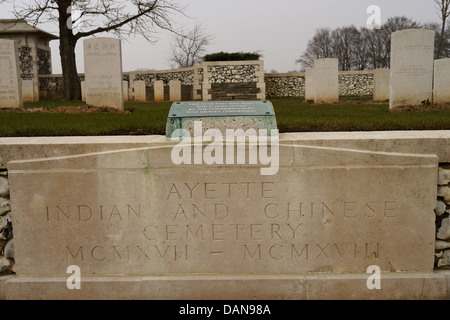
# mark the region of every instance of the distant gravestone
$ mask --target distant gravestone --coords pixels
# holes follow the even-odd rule
[[[129,94],[128,81],[124,81],[122,82],[123,88],[123,93],[124,101],[128,101],[129,99]]]
[[[322,104],[323,103],[334,103],[339,101],[338,76],[338,59],[328,58],[320,59],[315,61],[314,70],[314,102]]]
[[[387,68],[381,68],[379,69],[375,69],[374,72],[374,81],[373,100],[378,101],[384,101],[389,99],[390,93],[390,70]]]
[[[169,89],[170,101],[181,101],[181,81],[179,80],[170,80],[169,83]]]
[[[93,38],[84,40],[84,50],[86,103],[90,105],[102,107],[111,107],[123,111],[124,107],[122,75],[121,40],[112,38]]]
[[[81,81],[81,89],[82,101],[86,101],[86,90],[85,81]]]
[[[154,81],[154,101],[158,102],[163,101],[164,101],[164,84],[163,80],[158,80]]]
[[[19,108],[23,107],[22,90],[21,80],[19,72],[19,67],[18,46],[16,42],[12,40],[8,40],[0,39],[0,108]]]
[[[140,81],[134,81],[134,100],[140,102],[145,102],[146,100],[146,82],[142,80],[138,80]]]
[[[26,102],[33,102],[35,101],[34,88],[34,81],[32,80],[22,80],[22,93],[23,101]]]
[[[435,32],[431,30],[419,29],[409,29],[395,32],[391,34],[391,58],[390,81],[390,109],[403,106],[416,106],[432,102],[433,89],[432,86],[433,81],[434,39]]]
[[[305,74],[305,101],[314,101],[315,97],[314,92],[314,69],[312,68],[308,68],[310,69],[306,69]]]
[[[450,103],[450,57],[445,59],[440,59],[435,61],[434,66],[434,103],[439,104],[446,103]]]

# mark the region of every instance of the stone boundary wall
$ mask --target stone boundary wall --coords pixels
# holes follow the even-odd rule
[[[264,74],[264,65],[262,60],[249,61],[208,62],[189,68],[168,70],[123,72],[123,81],[129,81],[130,99],[133,99],[134,81],[145,81],[147,90],[147,101],[153,101],[153,81],[162,80],[167,88],[170,80],[181,80],[183,95],[183,100],[231,100],[235,99],[242,100],[262,100],[274,98],[305,98],[305,72],[283,73],[274,73]],[[374,75],[372,70],[366,71],[339,71],[339,96],[346,97],[367,97],[373,95],[374,83]],[[64,95],[63,79],[61,74],[39,75],[39,95],[42,100],[62,99]],[[80,80],[84,81],[84,74],[80,74]]]
[[[169,100],[169,81],[174,80],[178,80],[181,82],[182,100],[201,100],[201,95],[198,91],[201,81],[201,72],[198,71],[199,67],[195,66],[191,68],[186,68],[169,70],[153,71],[137,71],[125,73],[129,76],[130,99],[134,99],[134,81],[145,81],[147,94],[146,95],[146,101],[154,101],[154,81],[162,80],[164,84],[165,98],[164,100]]]
[[[64,99],[64,83],[62,74],[50,74],[46,75],[39,75],[39,94],[40,100],[55,100]],[[129,75],[124,72],[123,77],[123,81],[129,81]],[[83,72],[77,76],[79,76],[80,81],[85,81],[85,76]]]
[[[266,89],[266,94],[268,98],[305,98],[305,72],[296,72],[294,73],[273,73],[265,75]],[[373,95],[373,73],[372,69],[367,71],[339,71],[339,96],[354,96],[363,97]]]
[[[231,100],[235,99],[242,100],[265,100],[264,62],[260,60],[242,61],[208,62],[188,68],[168,70],[123,72],[123,80],[129,82],[129,96],[132,101],[134,98],[134,81],[145,81],[146,85],[146,101],[153,101],[153,83],[158,80],[162,80],[166,91],[165,100],[168,101],[168,88],[170,80],[180,80],[182,88],[182,100]],[[62,99],[64,95],[64,88],[63,79],[61,74],[56,74],[52,75],[39,75],[39,92],[42,100],[49,99]],[[80,81],[84,81],[84,74],[79,74]]]

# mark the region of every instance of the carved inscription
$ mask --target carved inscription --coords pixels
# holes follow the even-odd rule
[[[87,103],[98,106],[106,106],[121,109],[123,109],[123,98],[121,56],[121,48],[120,41],[116,39],[104,38],[98,38],[85,40],[84,45],[85,64],[86,74],[86,95]]]
[[[0,101],[3,101],[5,103],[18,100],[18,86],[17,69],[15,51],[14,45],[13,41],[0,41]]]
[[[337,201],[303,199],[300,197],[286,200],[280,193],[280,186],[272,181],[240,181],[218,182],[205,182],[167,183],[161,188],[160,195],[161,208],[165,208],[164,213],[143,203],[111,204],[47,205],[44,211],[45,220],[56,225],[68,223],[83,224],[87,227],[92,223],[125,226],[131,223],[137,224],[142,236],[138,242],[121,237],[121,241],[114,241],[116,235],[108,235],[108,241],[86,243],[75,241],[65,245],[67,263],[134,263],[143,265],[157,261],[184,264],[199,260],[206,265],[225,259],[233,259],[245,264],[265,261],[274,263],[288,261],[305,265],[311,262],[322,262],[326,265],[339,260],[366,260],[375,261],[383,255],[382,243],[361,237],[348,241],[328,237],[326,231],[335,224],[370,223],[375,220],[392,221],[399,218],[398,203],[394,200],[377,201],[348,199]],[[259,203],[251,212],[247,210],[249,203]]]

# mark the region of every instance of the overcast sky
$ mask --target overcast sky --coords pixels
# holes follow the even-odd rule
[[[378,5],[381,10],[381,24],[389,17],[404,15],[418,22],[425,23],[439,20],[432,0],[272,0],[174,0],[186,8],[185,13],[190,17],[174,16],[175,26],[190,29],[196,22],[203,25],[204,31],[213,36],[213,41],[207,49],[208,53],[221,51],[234,52],[240,51],[249,52],[257,51],[262,53],[266,71],[286,72],[301,69],[295,62],[306,48],[308,40],[313,36],[316,29],[324,27],[334,28],[353,24],[358,27],[365,26],[368,18],[367,9],[370,5]],[[169,32],[160,32],[157,36],[159,40],[154,45],[141,37],[127,39],[122,45],[123,55],[123,71],[133,71],[139,69],[150,69],[163,70],[170,69],[168,58],[172,36]],[[59,58],[59,41],[51,41],[53,73],[62,73]],[[79,41],[76,51],[78,72],[84,72],[82,53],[82,41]],[[57,25],[39,25],[40,28],[58,35]],[[2,10],[2,18],[10,18],[13,16]]]

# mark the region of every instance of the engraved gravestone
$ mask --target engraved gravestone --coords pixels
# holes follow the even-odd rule
[[[101,107],[108,107],[117,109],[123,112],[124,108],[122,69],[121,44],[120,39],[108,38],[94,38],[84,40],[85,87],[86,104]]]
[[[267,177],[260,174],[261,162],[254,166],[247,164],[207,165],[172,164],[173,145],[53,158],[8,162],[14,230],[16,271],[18,276],[58,276],[67,278],[66,270],[69,265],[78,265],[84,276],[123,275],[169,276],[184,275],[241,275],[244,281],[248,275],[272,275],[276,278],[284,275],[365,273],[369,265],[378,265],[383,272],[432,272],[434,263],[436,178],[438,160],[436,156],[402,154],[280,144],[279,153],[279,172]]]
[[[338,59],[328,58],[321,59],[315,60],[314,67],[314,102],[322,104],[325,103],[334,103],[339,101],[338,73]]]
[[[435,61],[434,68],[434,103],[438,104],[445,103],[450,103],[450,58],[440,59]]]
[[[19,108],[23,107],[22,90],[21,78],[19,72],[19,67],[18,46],[16,42],[12,40],[0,39],[0,108]]]
[[[391,56],[390,79],[390,109],[405,106],[418,106],[432,102],[433,88],[434,38],[435,32],[431,30],[419,29],[409,29],[395,32],[391,34]]]
[[[269,136],[272,129],[277,129],[276,119],[273,107],[270,101],[197,101],[193,102],[176,102],[172,104],[167,120],[166,129],[166,136],[167,140],[183,140],[183,136],[176,134],[182,131],[177,129],[183,129],[190,133],[191,137],[197,136],[195,128],[195,123],[201,121],[203,131],[210,129],[218,129],[225,137],[227,129],[241,129],[245,132],[249,129],[266,129]]]

